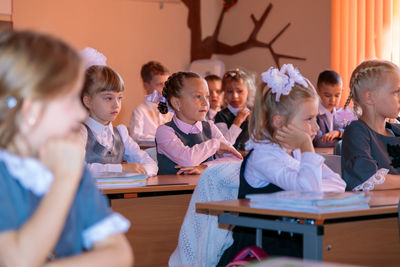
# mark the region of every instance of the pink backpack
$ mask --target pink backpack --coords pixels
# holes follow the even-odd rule
[[[264,250],[257,246],[249,246],[240,251],[234,258],[226,267],[230,267],[245,266],[250,263],[254,261],[259,261],[264,260],[268,258],[268,255]]]

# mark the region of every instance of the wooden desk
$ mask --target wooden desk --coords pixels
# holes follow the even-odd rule
[[[177,245],[179,231],[185,214],[191,198],[192,193],[198,181],[199,175],[163,175],[148,178],[147,186],[118,189],[111,189],[103,190],[103,193],[107,194],[111,200],[111,206],[113,210],[120,213],[131,221],[131,227],[126,234],[135,255],[135,267],[146,266],[167,266],[169,257]]]
[[[398,266],[400,262],[400,248],[398,216],[397,204],[400,196],[400,190],[389,190],[368,193],[371,197],[370,209],[341,212],[323,213],[319,214],[262,209],[250,207],[248,200],[239,200],[199,203],[195,204],[198,212],[219,213],[219,223],[248,227],[257,229],[257,244],[261,246],[262,236],[262,229],[299,233],[303,235],[303,258],[309,259],[360,265],[377,266]],[[246,216],[250,213],[254,216]],[[237,216],[239,211],[241,215]]]
[[[155,147],[156,145],[154,140],[145,140],[147,141],[141,140],[143,141],[137,141],[137,143],[142,150],[146,150],[144,149]]]
[[[314,149],[316,153],[320,154],[324,154],[333,155],[334,149],[333,147],[315,147]]]

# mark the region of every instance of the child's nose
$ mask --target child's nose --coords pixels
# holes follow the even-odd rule
[[[202,98],[202,103],[200,103],[204,106],[210,105],[209,104],[209,102],[207,98],[205,97]]]
[[[317,132],[320,128],[317,122],[316,121],[315,119],[313,122],[314,131]]]
[[[119,107],[121,104],[121,100],[116,99],[116,100],[113,101],[113,106],[115,107]]]

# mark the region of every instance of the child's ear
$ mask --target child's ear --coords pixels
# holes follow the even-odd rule
[[[172,106],[174,110],[179,111],[180,109],[180,102],[179,98],[175,97],[171,97],[170,101]]]
[[[272,124],[275,129],[278,129],[282,127],[283,125],[284,127],[284,122],[285,122],[283,118],[280,114],[275,114],[272,118]]]
[[[366,104],[371,105],[375,104],[374,97],[374,95],[372,91],[370,90],[365,90],[361,95],[362,99]]]
[[[143,81],[143,85],[144,89],[148,92],[153,90],[152,89],[150,83]]]
[[[26,127],[22,130],[28,130],[28,131],[34,128],[37,124],[43,111],[43,103],[40,101],[36,101],[29,99],[25,99],[22,105],[21,112],[21,117],[23,121],[23,125]]]
[[[82,99],[83,103],[87,109],[90,109],[91,103],[91,97],[88,95],[84,95]]]

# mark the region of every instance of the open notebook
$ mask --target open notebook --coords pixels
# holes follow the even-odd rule
[[[94,173],[93,176],[96,180],[97,187],[101,189],[114,189],[130,187],[137,186],[145,186],[148,175],[144,174],[125,172],[100,172],[98,173]]]

